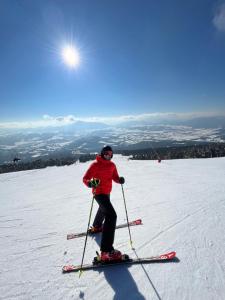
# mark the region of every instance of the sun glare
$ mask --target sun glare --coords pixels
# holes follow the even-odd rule
[[[73,46],[69,46],[69,45],[65,47],[64,47],[62,51],[62,57],[65,64],[72,68],[76,68],[79,65],[80,61],[80,57],[78,51]]]

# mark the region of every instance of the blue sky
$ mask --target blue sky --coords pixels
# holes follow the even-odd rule
[[[178,0],[165,1],[141,0],[88,0],[0,0],[0,122],[22,122],[72,116],[79,118],[98,118],[159,113],[225,112],[225,1],[199,0],[182,1]],[[79,67],[73,70],[64,64],[61,57],[61,48],[67,44],[72,44],[78,49],[81,60]]]

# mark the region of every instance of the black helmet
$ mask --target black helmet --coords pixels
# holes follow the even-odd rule
[[[112,148],[109,146],[104,146],[101,151],[101,157],[104,158],[104,154],[109,151],[111,151],[112,152],[111,159],[113,156],[113,152]]]

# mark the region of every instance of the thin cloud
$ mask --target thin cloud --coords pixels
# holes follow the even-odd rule
[[[178,121],[190,120],[195,118],[204,117],[208,117],[225,116],[225,113],[210,112],[188,113],[175,113],[170,112],[166,113],[153,113],[134,115],[129,115],[110,117],[90,117],[82,118],[76,117],[72,115],[64,116],[60,116],[54,117],[47,114],[43,115],[42,119],[36,121],[22,122],[8,122],[0,123],[0,129],[21,129],[32,128],[55,127],[60,127],[68,125],[73,124],[80,121],[83,122],[97,122],[104,123],[110,125],[122,124],[126,122],[143,122]]]
[[[216,27],[218,31],[220,31],[225,32],[225,3],[224,3],[220,5],[217,10],[214,16],[213,21],[214,26]]]

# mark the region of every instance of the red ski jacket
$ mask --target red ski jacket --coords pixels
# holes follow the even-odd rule
[[[112,161],[109,161],[104,159],[99,155],[97,155],[96,160],[95,162],[91,164],[91,165],[85,174],[83,178],[83,182],[88,186],[88,182],[93,178],[95,178],[100,179],[100,183],[98,187],[96,189],[95,194],[110,194],[110,193],[112,189],[112,180],[116,182],[117,183],[119,183],[119,177],[116,166]],[[92,189],[92,192],[94,192],[94,189]]]

